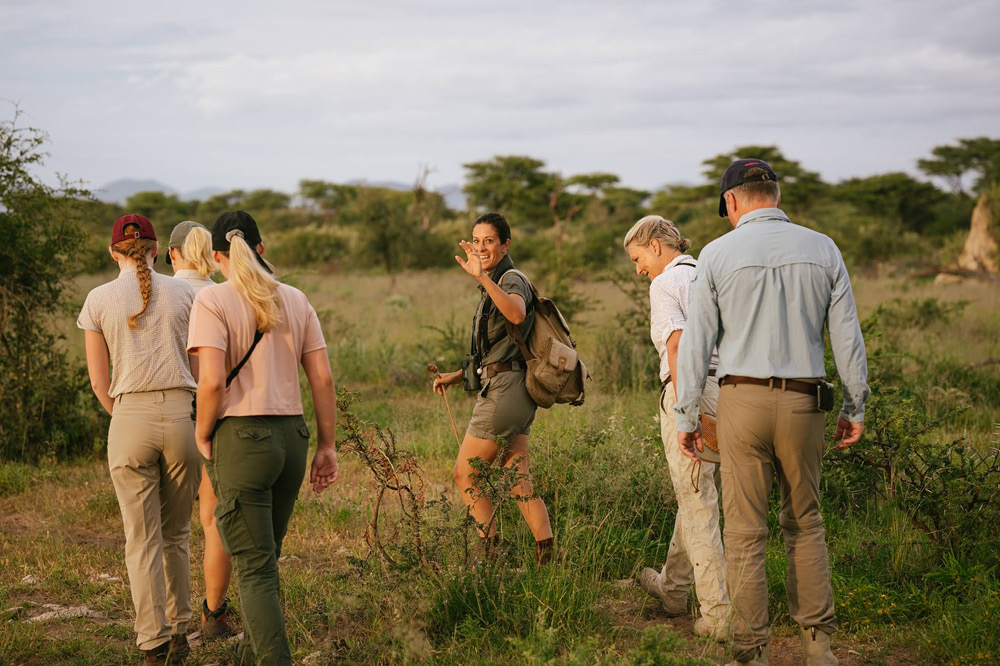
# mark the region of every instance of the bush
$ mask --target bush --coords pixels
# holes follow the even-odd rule
[[[71,364],[55,332],[52,317],[67,310],[66,280],[79,270],[78,250],[84,240],[75,221],[87,192],[72,188],[55,190],[36,180],[29,170],[41,163],[44,135],[36,130],[17,127],[16,120],[0,122],[0,305],[0,344],[4,350],[0,358],[0,459],[36,462],[45,459],[90,453],[105,422],[89,399],[89,384],[85,368]]]

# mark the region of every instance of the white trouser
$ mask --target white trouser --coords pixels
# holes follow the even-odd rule
[[[674,406],[676,402],[673,384],[668,384],[662,393],[660,403],[661,437],[664,445],[668,466],[678,505],[677,514],[666,560],[659,577],[661,591],[664,599],[679,602],[686,598],[692,584],[694,584],[702,615],[716,625],[726,621],[730,603],[726,583],[726,565],[719,522],[718,465],[704,462],[699,465],[683,455],[678,444]],[[701,410],[715,416],[719,391],[716,377],[708,377],[702,399]]]

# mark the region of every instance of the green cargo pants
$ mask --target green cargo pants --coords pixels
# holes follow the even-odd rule
[[[215,513],[219,532],[225,551],[232,556],[239,591],[245,636],[239,650],[242,664],[290,666],[292,662],[280,602],[277,560],[280,554],[282,541],[304,476],[310,432],[301,415],[282,416],[230,417],[220,423],[214,436],[212,458],[206,462],[206,470],[219,501]]]

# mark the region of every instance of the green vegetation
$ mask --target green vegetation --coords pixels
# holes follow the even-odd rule
[[[470,216],[455,214],[421,184],[406,192],[305,180],[294,197],[267,191],[227,193],[200,203],[143,193],[128,203],[153,219],[162,238],[180,218],[207,218],[230,206],[246,206],[260,221],[282,276],[308,293],[323,322],[337,382],[358,398],[342,404],[342,479],[321,497],[303,489],[283,551],[282,588],[296,663],[684,666],[724,662],[724,647],[690,636],[691,618],[668,620],[640,589],[622,583],[665,557],[675,511],[656,420],[656,355],[648,339],[646,283],[629,274],[619,242],[627,227],[647,211],[669,214],[699,248],[726,229],[711,182],[728,155],[706,160],[706,184],[647,193],[623,187],[612,173],[561,177],[529,157],[505,157],[468,165],[470,206],[499,206],[514,218],[514,256],[562,306],[575,297],[573,332],[596,379],[585,406],[541,411],[532,433],[533,478],[552,515],[557,541],[555,563],[542,569],[532,563],[533,542],[512,501],[499,501],[500,547],[486,558],[450,477],[456,449],[445,407],[429,390],[428,363],[454,370],[465,352],[477,290],[451,262],[453,243],[466,234]],[[911,268],[942,262],[956,251],[973,203],[965,192],[987,193],[995,181],[988,140],[975,140],[938,152],[921,169],[954,180],[951,192],[897,173],[830,184],[769,146],[747,147],[782,172],[787,205],[799,220],[834,236],[850,261],[869,348],[873,394],[864,441],[847,453],[829,452],[823,481],[824,508],[841,630],[833,641],[844,664],[990,664],[1000,656],[1000,478],[996,416],[1000,407],[1000,296],[992,283],[941,285],[905,277]],[[101,452],[106,425],[87,386],[75,316],[85,292],[108,276],[76,273],[107,269],[107,227],[121,209],[89,200],[82,191],[46,189],[31,177],[43,136],[3,124],[0,268],[4,300],[0,370],[0,627],[0,665],[136,663],[119,511]],[[775,510],[771,518],[767,565],[776,651],[795,655],[799,645],[786,612],[784,552]],[[191,664],[226,664],[231,644],[197,645]],[[201,591],[201,528],[193,514],[192,590]],[[87,609],[80,617],[31,622],[47,604]],[[453,390],[450,399],[461,428],[471,409],[472,399]],[[502,471],[484,467],[479,471],[501,489],[512,482]]]

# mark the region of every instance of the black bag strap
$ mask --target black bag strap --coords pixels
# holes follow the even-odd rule
[[[225,384],[227,389],[245,364],[246,364],[254,350],[262,338],[264,334],[261,330],[256,330],[252,344],[244,356],[236,366],[232,369],[227,378]]]
[[[694,268],[698,267],[694,264],[686,262],[680,262],[674,265],[677,266],[685,266]]]

